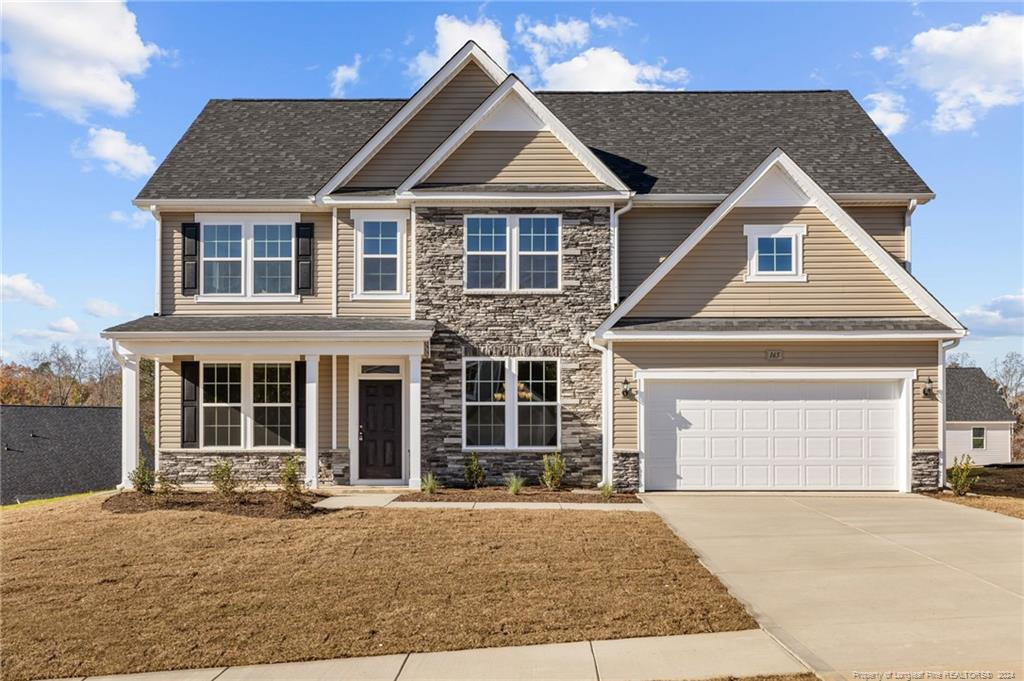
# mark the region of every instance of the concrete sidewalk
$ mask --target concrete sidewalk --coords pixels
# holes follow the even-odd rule
[[[644,503],[598,503],[592,502],[570,503],[546,502],[453,502],[439,501],[409,502],[395,501],[401,495],[392,493],[358,493],[358,494],[330,496],[314,504],[316,507],[328,509],[359,508],[369,507],[447,509],[483,510],[492,509],[539,510],[627,511],[642,512],[649,512],[653,510]]]
[[[747,631],[512,647],[344,659],[124,675],[87,677],[88,681],[458,681],[647,681],[653,679],[693,680],[710,678],[803,673],[807,668],[761,629]]]

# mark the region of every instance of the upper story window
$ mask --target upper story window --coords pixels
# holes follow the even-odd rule
[[[559,216],[511,216],[483,215],[465,217],[465,290],[479,292],[556,292],[560,290],[561,258],[561,221]]]
[[[200,252],[201,268],[199,300],[246,300],[251,299],[283,301],[299,300],[295,294],[294,225],[300,217],[294,214],[240,215],[209,214],[196,216],[200,226]]]
[[[972,449],[985,449],[986,445],[986,429],[983,427],[972,427]]]
[[[746,225],[743,230],[748,242],[746,281],[771,281],[804,282],[808,279],[803,270],[803,242],[806,232],[806,225]]]
[[[364,210],[352,212],[356,231],[355,276],[354,298],[372,298],[381,299],[406,297],[404,269],[405,255],[405,237],[408,212],[391,210]]]

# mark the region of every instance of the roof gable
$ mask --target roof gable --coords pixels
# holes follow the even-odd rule
[[[994,422],[1015,421],[1012,413],[997,389],[997,385],[978,367],[947,367],[945,373],[945,390],[946,420],[955,422],[972,421],[978,422],[983,421]]]
[[[800,192],[829,220],[924,313],[942,322],[961,335],[967,332],[956,319],[873,239],[809,176],[779,148],[764,159],[754,171],[732,191],[642,284],[635,289],[598,329],[597,335],[601,336],[635,308],[661,282],[670,275],[681,260],[692,252],[711,231],[746,198],[760,195],[751,191],[763,181],[776,182],[778,170],[784,172]]]

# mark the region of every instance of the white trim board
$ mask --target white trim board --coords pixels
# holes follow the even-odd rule
[[[485,124],[489,115],[500,107],[506,98],[514,94],[575,157],[601,182],[626,195],[631,190],[597,158],[515,75],[511,73],[498,87],[447,139],[402,182],[397,191],[399,198],[403,197],[441,165],[471,134]]]
[[[762,178],[774,168],[778,167],[785,171],[823,214],[834,224],[913,302],[925,313],[958,331],[967,332],[961,323],[904,269],[845,211],[781,149],[774,149],[752,173],[709,214],[696,230],[679,245],[627,298],[597,329],[596,336],[600,339],[628,312],[632,309],[725,217]]]
[[[437,71],[391,118],[388,122],[373,135],[339,170],[314,196],[318,202],[354,176],[381,148],[439,92],[460,72],[465,64],[472,60],[493,80],[496,85],[506,78],[507,73],[481,48],[471,39]]]

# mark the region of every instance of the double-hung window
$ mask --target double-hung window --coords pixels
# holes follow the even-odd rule
[[[550,292],[559,290],[561,274],[561,221],[559,216],[518,215],[481,215],[466,217],[464,226],[465,266],[464,286],[466,291],[481,292]]]
[[[198,299],[202,301],[247,300],[293,301],[299,299],[295,296],[294,225],[300,219],[298,214],[201,214],[196,217],[201,226],[200,234],[201,282]]]
[[[352,212],[356,230],[356,240],[354,298],[406,298],[404,263],[405,236],[408,212],[392,210],[361,210]]]
[[[803,240],[806,234],[806,225],[746,225],[743,232],[747,238],[747,259],[748,263],[746,281],[802,282],[807,280],[803,267]]]
[[[205,448],[292,448],[294,440],[294,365],[290,362],[260,362],[245,361],[236,363],[214,362],[203,362],[200,370],[201,420],[201,446]]]
[[[242,394],[241,365],[233,363],[205,363],[202,368],[202,425],[203,447],[242,447]]]
[[[972,427],[972,449],[985,449],[986,445],[986,427]]]
[[[558,447],[560,434],[559,371],[558,360],[542,358],[465,358],[464,366],[464,447],[468,449],[554,449]]]
[[[288,363],[254,363],[253,368],[253,447],[283,447],[290,446],[292,442],[292,365]]]

